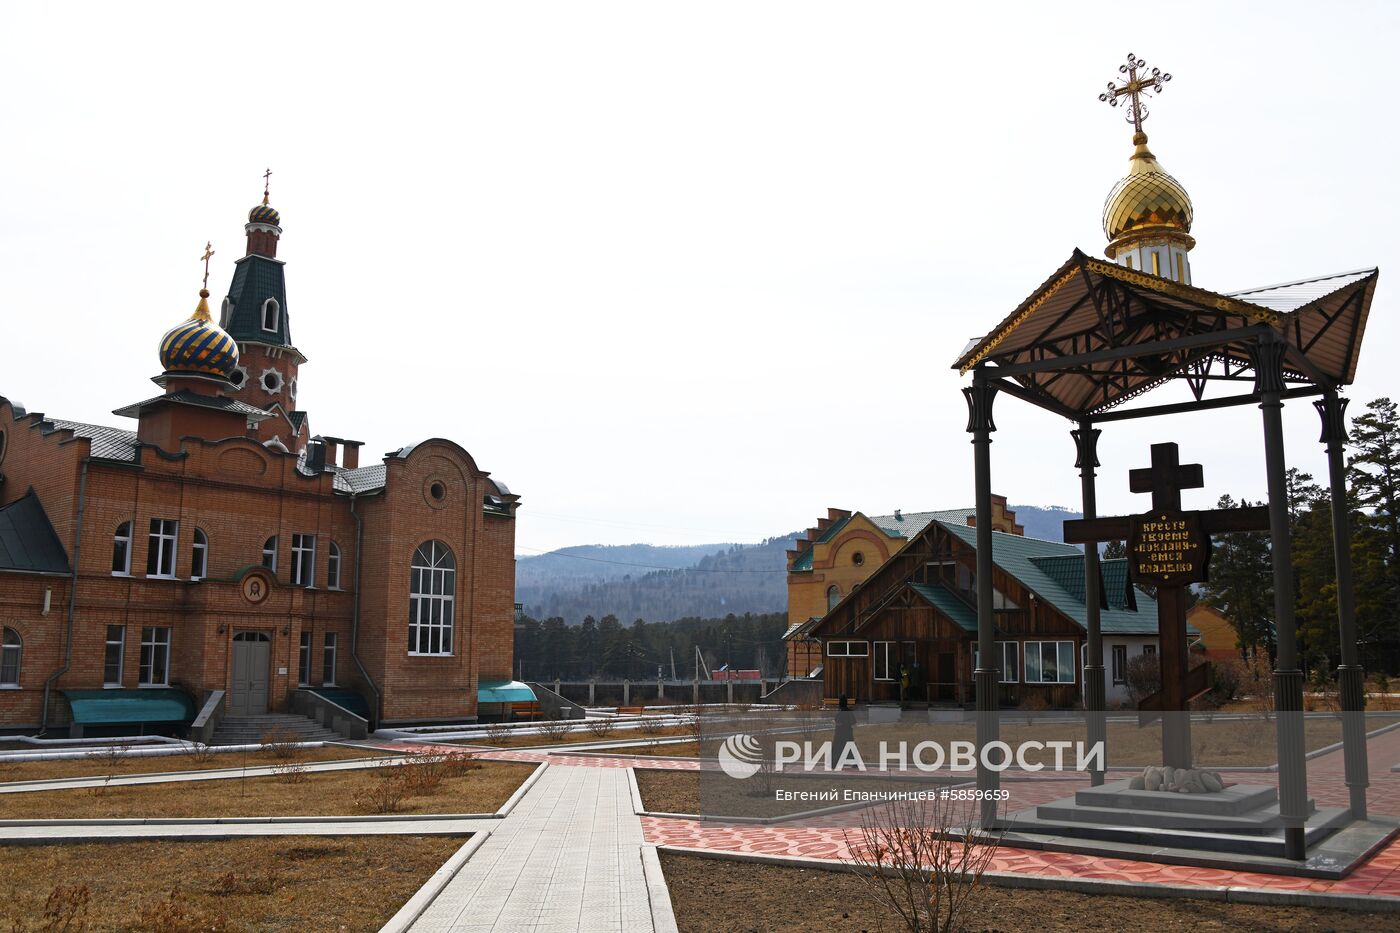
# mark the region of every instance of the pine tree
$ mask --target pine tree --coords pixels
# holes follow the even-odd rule
[[[1384,396],[1369,403],[1366,412],[1352,419],[1349,444],[1353,453],[1349,463],[1348,480],[1360,511],[1354,530],[1353,549],[1357,596],[1357,620],[1363,641],[1392,641],[1400,634],[1400,523],[1400,427],[1397,423],[1397,405]]]
[[[1234,628],[1243,655],[1247,655],[1255,646],[1272,643],[1273,636],[1272,568],[1268,535],[1261,533],[1238,533],[1218,536],[1214,539],[1208,579],[1204,587],[1203,601],[1221,612]],[[1238,504],[1228,495],[1223,495],[1216,505],[1220,509],[1234,508]],[[1242,501],[1239,506],[1249,505]]]

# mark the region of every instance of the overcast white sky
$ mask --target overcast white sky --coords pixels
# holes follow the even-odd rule
[[[522,555],[573,543],[750,541],[807,526],[830,505],[873,512],[959,506],[972,501],[971,457],[954,359],[967,340],[990,329],[1078,247],[1100,255],[1102,198],[1127,168],[1131,128],[1096,97],[1129,50],[1175,75],[1146,124],[1158,159],[1194,197],[1194,284],[1223,291],[1375,265],[1395,269],[1397,185],[1393,79],[1398,6],[1384,3],[1110,4],[748,3],[6,5],[0,27],[0,393],[58,417],[121,424],[110,410],[151,394],[158,336],[194,309],[205,239],[215,244],[211,292],[223,296],[267,165],[283,220],[293,338],[307,356],[298,397],[317,431],[364,439],[373,455],[432,434],[454,438],[523,498],[517,542]],[[1142,510],[1125,472],[1146,462],[1151,441],[1174,440],[1206,468],[1207,490],[1187,495],[1188,506],[1263,492],[1259,411],[1250,409],[1107,428],[1102,451],[1102,510]],[[1077,505],[1078,483],[1066,421],[1002,398],[993,450],[994,488],[1016,502]],[[1353,405],[1397,389],[1394,291],[1381,276]],[[1312,406],[1295,401],[1286,412],[1292,464],[1325,472]]]

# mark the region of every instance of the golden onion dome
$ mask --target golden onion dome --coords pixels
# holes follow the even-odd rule
[[[194,313],[189,319],[166,332],[160,341],[159,354],[162,367],[167,373],[187,373],[216,376],[227,379],[237,367],[239,358],[236,340],[212,322],[207,300],[209,293],[207,289],[200,289],[200,300]]]
[[[1134,137],[1136,149],[1130,161],[1130,172],[1114,186],[1106,199],[1103,215],[1104,232],[1111,242],[1125,235],[1178,231],[1183,234],[1190,232],[1193,218],[1193,208],[1188,194],[1177,180],[1165,172],[1147,146],[1147,136],[1139,131]]]

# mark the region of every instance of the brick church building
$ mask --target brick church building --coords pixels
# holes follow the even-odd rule
[[[203,288],[194,314],[159,339],[160,393],[115,409],[135,428],[102,427],[31,412],[0,396],[0,730],[63,730],[67,725],[179,730],[219,690],[229,714],[247,715],[286,710],[296,690],[316,691],[364,714],[372,723],[470,719],[478,714],[478,693],[494,698],[512,671],[515,513],[519,500],[455,442],[437,437],[402,447],[363,465],[358,441],[312,433],[310,418],[295,402],[303,354],[292,341],[284,262],[277,258],[282,220],[265,195],[248,216],[246,254],[238,261],[216,325]]]

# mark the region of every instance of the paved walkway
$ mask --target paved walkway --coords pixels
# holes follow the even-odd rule
[[[643,838],[640,818],[634,813],[627,775],[623,768],[552,766],[411,926],[415,933],[446,931],[500,932],[647,931],[654,929],[642,857]]]
[[[104,787],[276,776],[291,767],[306,773],[366,769],[401,764],[410,759],[402,757],[381,755],[374,757],[313,762],[289,760],[283,765],[215,768],[200,770],[86,776],[0,783],[0,793],[16,793]]]
[[[502,823],[497,818],[363,819],[329,818],[222,820],[176,820],[0,821],[0,844],[70,843],[92,841],[108,842],[135,839],[219,839],[266,836],[456,835],[489,832]]]

